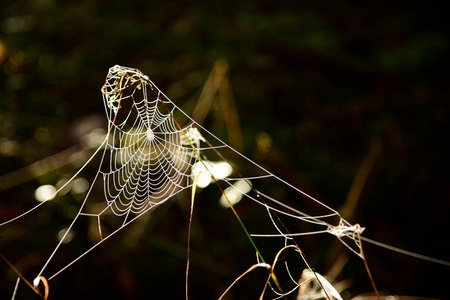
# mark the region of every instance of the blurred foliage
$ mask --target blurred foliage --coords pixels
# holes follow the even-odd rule
[[[2,2],[0,10],[0,173],[4,175],[77,144],[92,124],[106,127],[100,90],[109,67],[118,64],[138,68],[150,77],[174,102],[190,111],[215,61],[223,57],[231,64],[229,77],[241,122],[245,154],[261,163],[276,174],[335,208],[342,206],[360,164],[374,139],[381,141],[383,147],[352,219],[366,228],[366,236],[403,248],[448,260],[448,248],[444,239],[450,229],[446,220],[449,207],[448,153],[449,101],[448,75],[449,29],[446,23],[447,15],[439,1],[429,2],[345,1],[93,1],[20,0]],[[51,282],[51,294],[56,298],[79,298],[87,295],[113,299],[183,298],[188,208],[175,200],[176,205],[168,205],[153,212],[141,236],[133,243],[126,243],[127,229],[102,245]],[[194,259],[190,278],[192,298],[216,298],[255,259],[249,244],[232,214],[217,207],[218,191],[205,190],[197,204],[193,228],[200,237],[193,236]],[[1,233],[0,251],[32,278],[55,243],[61,224],[69,225],[78,198],[69,192],[63,200],[50,204]],[[378,287],[389,293],[444,298],[449,269],[366,245],[366,254]],[[0,219],[8,219],[33,206],[34,189],[44,183],[56,184],[63,176],[71,176],[79,166],[70,164],[26,183],[1,192]],[[360,259],[352,257],[340,277],[356,280],[350,295],[372,291]],[[304,249],[319,272],[326,273],[335,257],[331,250],[316,246],[312,250]],[[264,281],[265,274],[235,287],[231,293],[233,299],[255,298]],[[15,280],[5,264],[1,264],[0,298],[9,297]],[[204,124],[214,133],[226,137],[222,121],[213,112]],[[267,133],[272,142],[269,151],[258,151],[256,137]],[[37,299],[22,285],[21,299]],[[84,174],[87,179],[94,178],[96,163]],[[63,250],[77,252],[76,244]]]

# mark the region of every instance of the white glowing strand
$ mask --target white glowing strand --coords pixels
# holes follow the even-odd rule
[[[78,175],[102,148],[103,152],[98,170],[76,215],[71,224],[60,233],[59,242],[40,271],[38,277],[44,272],[62,244],[70,242],[73,227],[80,217],[94,218],[94,226],[98,232],[99,241],[79,256],[72,260],[49,278],[53,278],[119,231],[147,212],[167,201],[173,196],[191,187],[193,183],[193,178],[201,174],[196,184],[204,188],[215,180],[219,180],[226,196],[236,195],[233,201],[251,201],[267,209],[268,218],[278,234],[257,233],[250,236],[259,238],[278,237],[284,238],[285,249],[296,247],[287,244],[296,236],[320,234],[330,234],[337,238],[352,251],[361,256],[359,238],[364,229],[357,224],[353,225],[341,218],[338,212],[268,171],[229,146],[193,120],[181,110],[154,85],[152,81],[138,70],[119,66],[115,66],[110,69],[102,90],[105,109],[108,120],[108,132],[105,138],[94,154],[78,172],[53,195],[55,195]],[[268,179],[294,194],[299,203],[306,201],[321,208],[321,214],[308,214],[300,209],[293,208],[260,189]],[[257,176],[247,177],[230,177],[234,171],[230,163],[223,161],[209,161],[208,154],[217,158],[216,151],[224,149],[230,151],[251,164],[258,171]],[[303,222],[322,228],[305,232],[286,232],[280,224],[276,214]],[[318,280],[322,283],[322,288],[339,300],[340,296],[330,283],[318,273],[314,273],[303,255],[297,249],[310,273],[306,273],[307,281]],[[90,211],[87,204],[96,181],[102,184],[104,201],[96,211]],[[105,215],[112,215],[118,222],[117,228],[108,233],[103,226]],[[286,293],[291,293],[300,287],[286,261],[285,268],[290,280],[297,285]],[[176,123],[173,114],[182,115],[187,121],[188,125]],[[28,213],[41,205],[44,201],[26,213],[0,225],[8,223]],[[276,288],[271,285],[272,291],[280,297],[284,296]],[[389,248],[398,251],[395,247]]]
[[[118,66],[114,66],[109,73],[102,91],[110,129],[98,175],[102,177],[106,204],[105,208],[97,213],[83,212],[83,206],[74,221],[80,216],[97,217],[98,233],[102,242],[113,234],[104,236],[101,221],[103,215],[109,212],[123,219],[120,230],[141,214],[166,201],[172,196],[185,189],[190,187],[192,176],[201,171],[210,179],[212,175],[218,180],[222,179],[231,189],[243,195],[252,190],[246,187],[233,188],[232,182],[267,179],[276,180],[329,210],[329,215],[311,216],[290,207],[264,193],[258,192],[264,199],[280,206],[283,210],[273,208],[264,203],[257,197],[250,195],[244,195],[259,204],[267,207],[271,221],[280,234],[289,239],[297,234],[282,233],[271,216],[270,210],[305,221],[332,228],[324,219],[339,215],[336,211],[324,205],[315,199],[292,186],[243,156],[203,128],[177,107],[144,75],[136,70]],[[197,166],[207,166],[207,172],[195,168],[198,158],[196,154],[222,148],[230,149],[250,162],[266,174],[247,178],[228,178],[230,171],[220,174],[213,162],[205,161]],[[173,118],[174,110],[186,116],[191,123],[181,131]],[[201,143],[206,141],[199,129],[213,138],[219,145],[201,147]],[[324,230],[303,234],[315,234],[328,231]],[[124,93],[131,88],[129,94]],[[123,107],[129,107],[125,112]],[[68,233],[72,225],[67,229]],[[54,252],[49,259],[53,258]]]

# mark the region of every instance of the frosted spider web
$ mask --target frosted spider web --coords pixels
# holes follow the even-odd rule
[[[269,232],[260,232],[257,227],[249,229],[249,235],[255,239],[283,239],[282,252],[292,248],[301,259],[308,270],[315,274],[295,241],[295,236],[319,234],[330,234],[336,237],[355,254],[363,258],[360,242],[360,234],[364,229],[357,224],[352,225],[342,218],[338,212],[263,168],[229,146],[187,115],[162,93],[150,79],[138,70],[116,65],[110,69],[102,90],[105,109],[108,121],[108,130],[103,142],[93,156],[102,153],[99,169],[77,214],[72,223],[38,274],[51,280],[100,244],[145,213],[170,200],[173,196],[193,187],[199,177],[204,176],[218,184],[227,202],[232,193],[240,194],[246,201],[250,201],[260,207],[272,225]],[[98,240],[92,247],[51,274],[46,274],[46,270],[72,227],[82,216],[96,221]],[[276,298],[296,291],[303,285],[294,274],[286,259],[284,267],[291,285],[282,291],[272,283],[269,284]],[[244,177],[232,163],[227,162],[225,154],[236,157],[257,171],[250,177]],[[90,194],[95,183],[103,184],[104,196],[103,201],[91,205]],[[216,172],[214,166],[220,163],[226,163],[233,171],[223,177]],[[306,224],[304,231],[292,230],[280,220],[299,222]],[[329,290],[324,294],[338,297],[322,276],[320,287],[324,291]],[[276,199],[280,189],[293,200],[288,204]],[[258,252],[256,264],[267,267],[262,254]],[[309,280],[320,280],[319,275],[309,276]],[[116,224],[112,231],[110,223]],[[295,208],[292,203],[298,204]]]

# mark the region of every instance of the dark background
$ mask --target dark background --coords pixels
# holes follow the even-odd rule
[[[360,166],[374,144],[381,147],[351,220],[366,227],[365,236],[408,250],[448,260],[448,220],[450,188],[448,174],[449,89],[448,85],[449,39],[448,14],[440,1],[246,1],[80,1],[32,0],[26,1],[2,1],[0,8],[0,177],[76,145],[89,128],[106,127],[100,90],[109,67],[118,64],[137,68],[147,74],[178,106],[197,98],[215,62],[224,58],[229,64],[229,78],[242,129],[243,153],[337,210],[342,207]],[[188,208],[175,202],[155,211],[137,239],[129,241],[126,228],[50,282],[51,299],[78,299],[85,296],[118,299],[183,298],[184,292]],[[192,299],[218,297],[234,279],[254,262],[253,251],[232,213],[218,207],[216,202],[199,199],[195,229],[202,227],[213,238],[193,240],[195,257],[191,263],[190,287]],[[73,217],[67,203],[74,203],[77,198],[69,193],[0,231],[0,251],[29,278],[33,278],[56,243],[56,235]],[[378,288],[385,294],[393,294],[444,298],[448,293],[449,268],[365,244],[365,252]],[[71,176],[80,165],[68,165],[0,191],[0,217],[2,222],[34,206],[34,190],[42,184],[54,184],[64,176]],[[355,283],[343,296],[347,298],[373,291],[361,260],[352,254],[338,280],[351,278]],[[230,292],[230,299],[257,298],[267,274],[256,272]],[[306,249],[317,272],[325,274],[332,264],[334,243],[324,248]],[[15,277],[4,262],[0,262],[0,296],[7,299],[12,294]],[[258,151],[255,137],[262,132],[268,133],[273,142],[268,152]],[[221,135],[223,123],[218,112],[209,117],[205,126]],[[22,282],[17,299],[37,299]],[[90,244],[86,237],[80,236],[81,242],[68,244],[74,249]],[[94,177],[96,163],[83,174],[89,181]],[[212,187],[198,197],[219,197]]]

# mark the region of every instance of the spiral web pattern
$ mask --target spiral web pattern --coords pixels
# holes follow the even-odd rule
[[[360,234],[364,229],[357,224],[352,225],[340,217],[338,212],[268,171],[235,150],[197,123],[181,110],[154,85],[149,78],[138,70],[116,65],[110,69],[102,89],[104,104],[108,122],[108,132],[103,142],[93,156],[103,151],[99,169],[83,202],[78,213],[41,270],[37,278],[42,275],[80,216],[97,219],[98,233],[98,242],[50,276],[50,280],[69,267],[100,244],[145,213],[163,203],[180,192],[192,187],[202,172],[219,186],[223,196],[230,205],[229,197],[233,194],[238,194],[245,200],[250,201],[266,215],[268,224],[272,224],[270,232],[245,231],[250,239],[272,239],[281,240],[281,248],[276,257],[292,248],[306,269],[304,278],[300,280],[293,274],[298,273],[298,266],[293,267],[287,260],[282,264],[290,285],[283,289],[268,282],[275,298],[280,298],[297,290],[305,295],[305,288],[309,283],[317,281],[316,288],[318,294],[340,297],[331,285],[311,268],[295,240],[296,236],[319,234],[332,234],[357,255],[363,258],[360,242]],[[233,155],[252,166],[257,175],[244,178],[237,169],[233,170],[234,177],[227,175],[220,176],[215,170],[211,157],[226,163],[227,159],[223,152]],[[90,196],[93,186],[99,183],[103,184],[104,198],[100,208],[94,211],[90,205]],[[301,208],[291,206],[277,199],[273,191],[281,188]],[[291,231],[281,220],[283,219],[307,224],[307,230],[301,232]],[[112,216],[120,221],[113,230],[104,230],[104,219]],[[266,263],[252,241],[257,253],[257,267],[274,268],[277,261],[275,257],[272,267]],[[70,179],[75,178],[84,167]],[[91,158],[85,165],[90,164]],[[314,206],[315,210],[308,209]]]
[[[109,207],[116,216],[127,216],[131,213],[140,214],[153,206],[166,200],[179,191],[189,186],[191,179],[190,168],[197,159],[196,154],[199,150],[199,132],[190,125],[182,129],[177,125],[173,116],[175,108],[170,101],[163,100],[148,78],[138,71],[133,69],[116,66],[110,69],[107,79],[102,91],[110,129],[105,160],[100,172],[103,177],[105,197]]]
[[[336,211],[279,178],[237,152],[194,121],[182,111],[169,99],[143,74],[138,70],[119,66],[115,66],[110,69],[102,91],[110,128],[103,163],[100,172],[103,178],[105,197],[108,207],[98,215],[110,210],[117,216],[124,217],[123,225],[127,223],[131,214],[138,215],[167,200],[173,195],[182,190],[191,187],[195,173],[195,163],[202,163],[211,177],[217,177],[207,167],[207,158],[213,156],[226,160],[218,151],[219,149],[234,152],[254,165],[261,175],[250,177],[242,177],[236,169],[237,177],[222,178],[221,182],[225,188],[224,198],[229,191],[237,193],[267,209],[268,220],[273,224],[273,233],[251,234],[256,238],[280,237],[284,239],[284,252],[292,248],[300,254],[307,268],[309,276],[305,281],[303,288],[310,282],[319,281],[319,277],[313,272],[294,240],[295,236],[311,234],[329,233],[337,237],[351,250],[361,257],[358,236],[364,229],[356,225],[352,225],[340,217]],[[260,189],[271,185],[272,180],[291,191],[304,201],[311,202],[325,213],[313,215],[286,205]],[[309,223],[313,231],[292,233],[282,224],[278,215]],[[292,285],[287,291],[280,293],[279,288],[269,284],[276,298],[295,291],[302,285],[294,277],[287,260],[285,270]],[[326,294],[339,295],[323,277],[315,288],[320,295]],[[181,128],[175,116],[184,118],[189,125]],[[199,147],[206,142],[207,147]],[[99,220],[99,230],[101,233],[101,225]],[[329,284],[328,289],[323,283]]]

